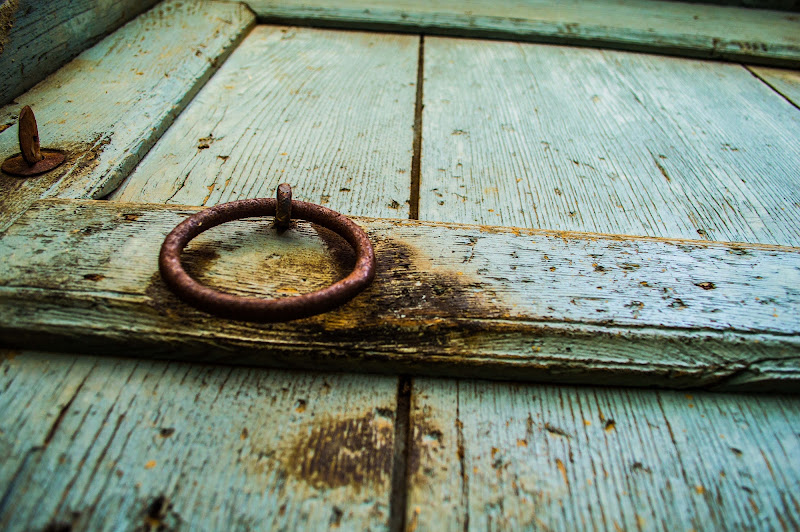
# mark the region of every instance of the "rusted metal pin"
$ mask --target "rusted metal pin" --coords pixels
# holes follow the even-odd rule
[[[54,150],[41,150],[40,145],[40,140],[37,123],[32,109],[26,105],[20,112],[18,121],[19,127],[19,144],[21,153],[6,159],[0,168],[7,174],[25,177],[42,174],[55,168],[64,162],[66,156],[62,153]]]
[[[278,229],[283,230],[287,229],[291,224],[292,200],[292,192],[291,187],[288,183],[284,183],[277,186],[276,199],[276,214],[274,220],[275,225]]]

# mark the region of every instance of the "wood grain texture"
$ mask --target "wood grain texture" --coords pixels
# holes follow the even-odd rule
[[[74,530],[177,530],[219,530],[310,529],[385,530],[388,516],[396,379],[370,376],[285,372],[123,359],[6,351],[0,366],[0,404],[2,433],[0,440],[5,459],[0,467],[0,525],[5,530],[41,530],[69,526]]]
[[[800,18],[794,13],[672,2],[640,0],[574,0],[569,2],[504,0],[494,2],[443,0],[424,2],[417,0],[392,1],[384,0],[350,0],[333,2],[329,0],[253,0],[248,3],[262,21],[355,28],[389,30],[566,44],[573,44],[760,63],[791,65],[800,62]]]
[[[293,186],[295,198],[317,203],[349,214],[407,218],[408,210],[418,37],[262,26],[253,31],[164,136],[112,199],[123,201],[207,205],[243,198],[273,196],[278,183],[287,182]]]
[[[426,38],[420,219],[579,231],[795,245],[800,244],[800,112],[741,66],[628,53],[551,46]]]
[[[359,219],[376,247],[378,274],[373,285],[354,301],[333,312],[285,324],[255,324],[216,319],[179,302],[164,286],[155,263],[162,238],[193,208],[67,200],[46,200],[36,203],[1,239],[0,307],[6,318],[0,326],[0,337],[12,346],[107,351],[112,344],[120,353],[243,364],[486,377],[617,384],[771,389],[775,386],[797,389],[799,347],[797,338],[800,256],[795,248],[591,235],[367,219]],[[253,220],[225,224],[197,239],[185,256],[190,273],[217,289],[249,297],[284,296],[315,290],[342,277],[353,262],[352,250],[330,233],[319,233],[304,222],[278,238],[267,221]]]
[[[470,381],[416,379],[411,412],[413,450],[409,461],[408,530],[700,530],[793,529],[800,526],[798,493],[800,474],[794,464],[800,460],[800,440],[795,430],[800,416],[800,404],[795,397],[665,392],[638,390],[519,385]]]
[[[91,0],[67,1],[14,0],[3,2],[0,6],[0,70],[3,74],[0,84],[0,105],[4,105],[30,88],[106,35],[112,32],[125,23],[156,4],[157,0],[96,1]]]
[[[779,69],[775,68],[751,66],[747,68],[756,76],[783,96],[797,107],[800,108],[800,71],[796,70]]]
[[[44,195],[75,197],[97,197],[110,192],[124,179],[237,43],[253,22],[254,16],[241,4],[182,1],[164,3],[134,20],[76,58],[21,97],[18,102],[0,109],[0,122],[11,126],[0,133],[0,157],[5,158],[18,152],[16,116],[22,105],[30,105],[36,114],[43,148],[59,149],[67,153],[67,161],[53,172],[34,178],[20,179],[0,174],[0,230],[4,229],[33,201]]]

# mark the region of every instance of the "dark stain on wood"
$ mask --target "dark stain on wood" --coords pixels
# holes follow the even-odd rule
[[[212,263],[220,258],[217,248],[208,244],[194,244],[190,243],[186,250],[182,254],[181,261],[187,273],[192,277],[196,279],[202,279],[203,272],[207,271]]]
[[[287,448],[281,455],[282,468],[288,475],[301,480],[319,489],[327,489],[347,486],[359,490],[363,487],[387,483],[391,472],[394,430],[393,420],[374,411],[358,417],[327,418],[313,423],[289,438]]]
[[[353,345],[375,340],[375,336],[405,334],[419,337],[421,327],[434,331],[446,326],[452,317],[502,317],[507,312],[496,300],[487,305],[484,298],[496,295],[467,276],[440,269],[422,269],[425,259],[419,252],[396,240],[384,238],[372,241],[376,249],[377,275],[372,285],[352,301],[336,310],[300,321],[309,335],[324,335],[333,341],[331,334],[335,333],[337,342],[349,342]],[[355,261],[354,251],[340,236],[318,227],[318,233],[325,245],[325,251],[305,250],[265,259],[265,266],[285,272],[303,272],[308,278],[296,279],[296,287],[303,289],[323,281],[317,289],[344,276],[351,271]],[[182,262],[188,274],[202,283],[221,291],[235,295],[273,297],[285,294],[254,294],[251,287],[240,288],[231,278],[221,279],[207,274],[214,262],[221,259],[220,255],[237,247],[237,242],[206,241],[202,243],[192,242],[182,256]],[[156,271],[146,290],[152,305],[170,316],[177,314],[188,317],[209,316],[182,303],[168,290]],[[281,324],[248,324],[249,328],[277,329],[296,326]],[[265,269],[265,276],[277,274]],[[443,336],[436,341],[447,342],[447,337]]]
[[[571,435],[564,430],[558,427],[554,426],[549,423],[544,424],[544,429],[549,433],[553,435],[566,438],[571,440]]]
[[[59,522],[52,522],[47,525],[41,532],[72,532],[73,529],[71,523]]]
[[[152,499],[146,506],[142,525],[137,528],[138,531],[145,532],[159,531],[160,532],[169,532],[181,529],[181,517],[174,511],[173,506],[164,494],[160,494]]]
[[[424,318],[432,319],[459,316],[500,317],[505,311],[495,303],[484,305],[484,298],[493,294],[466,275],[460,275],[456,272],[430,268],[423,269],[425,262],[424,254],[399,241],[389,238],[373,239],[376,250],[377,273],[375,282],[364,294],[340,309],[333,312],[325,325],[343,323],[336,314],[344,315],[349,323],[357,323],[362,327],[371,325],[378,327],[388,319],[400,325],[406,317],[409,321]],[[400,309],[405,315],[394,315]],[[396,289],[385,289],[390,286]]]
[[[438,452],[447,453],[446,447],[450,443],[445,440],[443,432],[436,426],[425,420],[424,415],[419,417],[412,428],[412,442],[408,450],[407,469],[409,479],[415,484],[419,484],[426,477],[431,475],[435,472],[428,466],[423,467],[422,464],[436,464],[441,458],[433,458]]]

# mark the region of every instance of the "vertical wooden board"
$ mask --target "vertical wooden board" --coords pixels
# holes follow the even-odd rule
[[[18,471],[41,449],[41,445],[52,437],[52,431],[60,422],[63,410],[71,401],[92,369],[95,360],[90,358],[66,359],[57,355],[41,354],[32,357],[24,352],[2,349],[0,353],[0,453],[3,457],[0,467],[0,484],[3,496],[14,487]]]
[[[795,398],[697,393],[690,395],[674,392],[520,385],[471,381],[441,381],[417,379],[411,413],[411,429],[415,450],[409,463],[408,528],[413,530],[468,529],[524,529],[571,530],[576,528],[701,530],[710,529],[784,529],[797,527],[800,519],[797,497],[800,475],[795,467],[784,467],[800,460],[800,444],[794,427],[800,418],[800,404]]]
[[[409,193],[418,46],[418,37],[257,26],[111,199],[127,201],[205,205],[245,198],[272,195],[278,183],[290,182],[296,198],[321,203],[344,213],[391,217],[407,217]],[[300,509],[280,519],[260,521],[272,527],[305,528],[381,529],[389,525],[389,475],[382,475],[385,464],[391,469],[397,378],[347,377],[360,385],[329,381],[330,393],[325,399],[329,410],[374,416],[372,424],[384,444],[375,456],[367,455],[349,440],[364,433],[363,423],[355,421],[343,426],[344,437],[332,443],[352,471],[343,476],[380,476],[380,482],[373,482],[362,490],[340,488],[338,479],[328,486],[315,468],[324,467],[328,457],[302,459],[300,453],[293,451],[317,492],[295,486],[278,473],[265,478],[259,488],[280,499],[286,507]],[[307,429],[309,448],[316,447],[331,429]],[[286,401],[307,402],[305,390],[288,390]],[[244,414],[235,410],[227,413],[209,412],[209,416],[229,415],[231,422],[241,424]],[[263,501],[246,494],[243,500],[257,508]],[[382,385],[376,398],[373,381]],[[323,444],[321,454],[331,450]]]
[[[251,369],[45,354],[26,352],[3,362],[5,391],[1,402],[6,413],[41,383],[60,384],[59,393],[43,393],[22,407],[26,415],[3,418],[3,431],[24,434],[12,461],[17,469],[2,468],[0,522],[5,530],[34,530],[69,525],[74,529],[227,529],[232,530],[309,528],[384,529],[388,519],[389,489],[394,433],[396,378],[264,371]],[[37,368],[47,366],[47,375],[36,375]],[[62,412],[55,423],[50,412]],[[45,437],[40,430],[45,427],[51,432]]]
[[[800,135],[800,112],[741,66],[628,53],[538,45],[426,38],[420,218],[440,221],[674,237],[798,245],[800,241]]]
[[[797,107],[800,108],[800,71],[774,68],[749,66],[748,69],[756,76],[783,96]]]
[[[573,0],[565,3],[548,0],[467,0],[439,0],[431,1],[409,0],[250,0],[249,4],[262,20],[363,29],[393,30],[435,34],[597,46],[699,57],[709,57],[770,64],[796,64],[800,58],[800,18],[791,13],[697,4],[675,1],[629,0]]]
[[[295,198],[322,204],[348,214],[401,218],[408,217],[418,37],[411,36],[260,26],[253,31],[153,149],[112,199],[123,201],[209,205],[241,198],[273,196],[278,183],[287,182],[293,186]]]
[[[0,124],[11,126],[0,132],[0,159],[19,153],[17,115],[22,105],[30,105],[36,114],[42,147],[61,150],[68,156],[66,162],[55,170],[40,176],[24,179],[0,174],[0,230],[4,229],[35,200],[45,195],[69,197],[99,197],[112,191],[129,173],[239,41],[254,21],[254,16],[244,5],[220,2],[194,2],[168,1],[141,15],[76,58],[12,103],[0,109]]]
[[[0,6],[0,71],[4,73],[0,82],[0,105],[4,105],[34,85],[105,35],[110,33],[129,20],[154,5],[158,0],[130,0],[110,2],[98,2],[94,0],[64,1],[14,0],[3,2]]]

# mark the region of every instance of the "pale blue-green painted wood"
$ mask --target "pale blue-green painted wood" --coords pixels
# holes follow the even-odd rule
[[[293,185],[295,199],[314,202],[347,214],[399,218],[407,218],[409,211],[412,147],[419,36],[335,31],[260,25],[248,36],[111,199],[120,201],[202,205],[211,205],[242,198],[272,196],[278,184],[287,181]]]
[[[528,522],[526,487],[542,488],[539,504],[550,527],[574,529],[581,516],[593,515],[587,508],[608,508],[598,519],[607,526],[648,527],[648,516],[675,522],[690,521],[704,527],[718,526],[777,527],[782,524],[776,509],[797,490],[797,475],[790,470],[767,478],[768,466],[797,462],[795,435],[785,429],[796,425],[797,407],[782,399],[702,395],[694,401],[684,395],[596,388],[576,389],[428,380],[416,382],[412,394],[412,436],[408,471],[429,476],[421,480],[409,475],[408,526],[413,529],[443,529],[453,524],[478,528],[505,518],[510,523]],[[267,491],[271,495],[287,494],[288,505],[284,508],[241,487],[253,480],[263,493],[262,477],[235,460],[227,436],[244,419],[263,420],[263,411],[278,421],[265,423],[267,429],[310,427],[293,419],[304,411],[321,412],[298,402],[316,387],[292,384],[309,378],[290,372],[283,385],[260,371],[82,358],[86,362],[68,366],[53,366],[45,379],[39,377],[43,365],[27,352],[12,359],[28,366],[3,371],[5,389],[24,389],[17,399],[36,398],[31,407],[16,412],[20,427],[31,429],[32,442],[48,440],[53,448],[15,444],[10,466],[20,473],[15,477],[37,489],[65,486],[65,479],[76,478],[61,503],[45,498],[35,517],[26,498],[17,497],[18,482],[6,493],[37,525],[72,523],[94,527],[106,525],[176,526],[184,521],[200,528],[206,519],[223,527],[267,526],[381,528],[387,524],[384,479],[377,494],[363,504],[363,491],[356,495],[307,487],[317,482],[319,474],[308,476],[295,487],[279,473],[285,470],[269,457],[260,457],[283,488]],[[386,385],[344,379],[326,398],[326,410],[345,420],[354,412],[375,412],[377,422],[366,425],[369,437],[386,443],[385,419],[392,416],[394,378]],[[287,396],[279,400],[283,413],[274,414],[270,404],[253,413],[261,403],[238,392],[252,388],[237,385],[244,374],[254,378],[267,396],[279,387]],[[119,431],[130,433],[141,453],[122,454],[123,476],[120,480],[103,470],[103,448],[115,452],[124,448]],[[162,419],[189,420],[194,424],[178,441],[178,431],[163,433],[144,410],[162,417],[161,407],[169,414]],[[545,412],[562,424],[533,424],[538,440],[517,441],[528,430],[527,416]],[[603,468],[610,473],[597,489],[565,491],[557,482],[594,481]],[[109,366],[89,376],[94,380],[88,396],[71,393],[96,362]],[[722,470],[736,479],[758,479],[754,494],[714,476]],[[70,411],[89,415],[86,428],[61,432]],[[591,452],[569,463],[571,446],[560,443],[563,431]],[[148,513],[163,486],[170,488],[163,510],[149,520]],[[597,403],[603,410],[581,434],[583,404],[588,412]],[[729,454],[711,436],[718,433],[737,439]],[[114,426],[101,429],[95,443],[88,443],[105,411]],[[658,423],[663,417],[674,427],[673,450]],[[193,398],[208,388],[219,394],[220,409],[201,394],[197,407]],[[209,436],[202,429],[221,419],[225,432]],[[622,421],[624,436],[613,445],[606,442]],[[58,393],[45,393],[55,382],[71,382]],[[629,488],[664,487],[650,496]],[[76,397],[58,424],[54,422],[70,397]],[[437,459],[418,458],[438,444]],[[129,403],[132,420],[113,417],[124,410]],[[542,450],[547,454],[524,454],[525,445]],[[658,468],[644,461],[628,463],[628,458],[652,458]],[[93,460],[89,469],[75,457],[85,455]],[[371,452],[354,463],[373,464]],[[789,510],[787,526],[797,525],[796,515]],[[74,433],[82,444],[72,445],[66,440]],[[25,435],[23,431],[4,428],[4,434]],[[660,417],[656,397],[662,397],[664,414]],[[720,493],[724,506],[708,499]],[[497,412],[508,412],[507,419],[497,421]],[[741,428],[739,421],[754,422],[753,427]],[[36,461],[55,466],[57,475]],[[158,453],[136,469],[148,453]],[[143,481],[131,490],[132,476]],[[490,465],[482,453],[489,444]],[[46,413],[40,422],[34,421],[39,410]],[[18,462],[27,449],[28,464]],[[80,283],[102,282],[90,276]],[[295,504],[293,493],[307,501]],[[121,400],[114,399],[114,388],[119,388]],[[186,441],[198,443],[184,452]],[[665,446],[652,452],[651,442]],[[470,477],[465,490],[463,471]],[[155,399],[148,399],[147,391],[155,391]],[[57,459],[67,449],[63,465]],[[523,481],[511,475],[521,470]],[[0,406],[9,397],[0,393]],[[282,447],[268,443],[267,451]],[[676,475],[685,468],[691,475]],[[242,514],[252,519],[235,521]],[[72,371],[74,377],[59,376]]]
[[[800,245],[800,110],[740,65],[613,51],[460,39],[426,38],[421,183],[420,219],[442,221],[664,237]]]
[[[0,73],[0,105],[4,105],[30,88],[87,48],[131,19],[156,4],[158,0],[99,1],[95,0],[68,1],[58,0],[5,0],[0,6]]]
[[[261,20],[349,28],[392,30],[431,34],[498,38],[502,39],[602,47],[759,63],[793,65],[800,64],[800,17],[795,13],[689,3],[645,0],[572,0],[568,2],[504,0],[489,2],[481,0],[458,1],[454,0],[421,1],[359,0],[333,1],[327,0],[252,0],[248,3]]]
[[[784,396],[691,393],[588,387],[583,388],[419,379],[414,382],[410,427],[413,449],[409,457],[408,530],[746,530],[791,530],[800,527],[800,469],[800,440],[796,431],[800,418],[800,398]]]
[[[156,258],[165,235],[196,208],[72,200],[41,200],[0,237],[0,310],[6,317],[0,324],[0,338],[17,347],[106,350],[110,346],[124,354],[271,366],[486,377],[520,380],[618,384],[772,390],[776,387],[796,389],[800,380],[799,301],[800,249],[678,240],[622,238],[612,236],[365,219],[357,219],[374,243],[378,263],[375,283],[364,293],[335,311],[285,324],[261,324],[215,319],[180,302],[165,286],[158,273]],[[223,224],[192,243],[192,273],[220,291],[251,297],[289,296],[323,288],[348,272],[348,251],[303,223],[279,236],[266,219]]]
[[[237,44],[254,22],[254,16],[244,5],[232,3],[168,1],[141,15],[71,61],[18,99],[16,103],[0,108],[0,124],[14,124],[0,133],[0,160],[19,152],[16,117],[23,105],[30,105],[37,117],[42,147],[63,150],[67,156],[66,163],[49,173],[27,180],[0,174],[0,231],[5,227],[33,201],[45,195],[80,197],[95,197],[110,192],[123,180]]]
[[[0,470],[0,526],[5,530],[172,530],[237,530],[298,529],[387,530],[391,466],[393,452],[396,379],[389,377],[287,372],[48,353],[1,351],[0,367],[0,449],[4,457]]]

